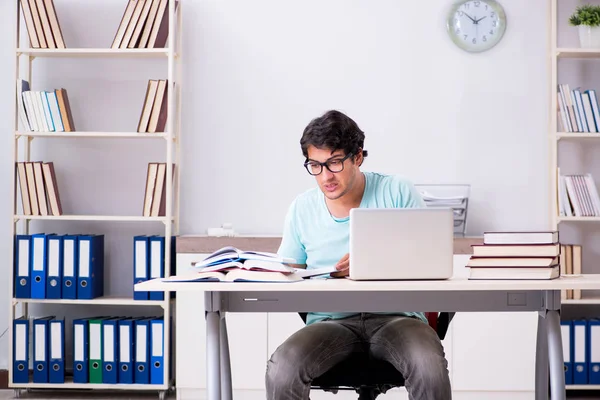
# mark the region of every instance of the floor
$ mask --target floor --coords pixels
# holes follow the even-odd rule
[[[158,400],[158,394],[155,392],[140,393],[138,392],[134,393],[108,392],[103,391],[93,392],[79,392],[75,391],[53,392],[38,392],[34,391],[29,393],[25,392],[21,394],[21,399],[42,400],[129,400]],[[567,398],[571,400],[582,400],[599,399],[598,393],[583,393],[575,395],[568,395]],[[0,400],[14,399],[14,390],[0,390]],[[467,398],[477,398],[485,400],[487,394],[483,393],[477,396],[474,392],[475,397],[470,396]],[[342,396],[331,395],[331,400],[336,400],[336,397],[344,397]],[[171,400],[176,396],[169,396],[168,399]],[[244,400],[242,395],[240,400]]]

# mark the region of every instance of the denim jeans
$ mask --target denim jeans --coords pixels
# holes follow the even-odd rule
[[[344,319],[320,321],[304,327],[289,337],[273,354],[267,364],[266,380],[267,400],[308,400],[312,380],[321,375],[337,364],[341,362],[353,352],[367,351],[372,357],[385,360],[395,366],[405,379],[405,386],[411,400],[451,400],[451,390],[448,371],[443,347],[435,331],[423,321],[408,317],[364,313]]]

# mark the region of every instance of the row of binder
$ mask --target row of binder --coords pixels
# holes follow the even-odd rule
[[[133,238],[133,243],[134,247],[133,254],[133,285],[147,280],[165,277],[165,253],[166,237],[157,235],[138,235]],[[164,300],[164,292],[134,291],[133,300]],[[170,243],[170,275],[175,274],[176,262],[175,251],[176,237],[172,235]],[[174,297],[174,292],[171,292],[171,297]]]
[[[565,376],[565,384],[585,385],[586,384],[600,384],[600,319],[589,319],[561,320],[561,329]]]
[[[15,235],[14,261],[14,297],[19,298],[52,299],[91,299],[102,296],[104,292],[104,234],[72,234],[60,235],[53,233],[37,233],[35,234],[21,234]]]
[[[164,317],[118,317],[102,316],[98,317],[74,319],[72,327],[73,336],[73,383],[132,384],[164,384]],[[33,383],[65,383],[65,320],[51,316],[33,319],[32,374]],[[31,323],[29,319],[23,317],[14,320],[13,353],[13,383],[30,383],[29,331]]]

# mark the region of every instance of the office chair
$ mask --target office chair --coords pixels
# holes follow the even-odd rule
[[[391,363],[382,360],[370,359],[366,353],[355,353],[346,360],[338,364],[322,375],[313,380],[311,388],[336,393],[340,390],[355,390],[359,395],[358,400],[374,400],[381,394],[392,388],[404,386],[404,378]],[[450,313],[446,312],[441,313],[427,312],[426,316],[429,324],[437,333],[440,340],[444,339],[450,323],[454,316],[454,312]],[[306,324],[307,313],[299,313],[302,319]]]

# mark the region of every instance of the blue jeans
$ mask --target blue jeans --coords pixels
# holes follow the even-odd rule
[[[266,380],[267,400],[308,400],[312,380],[320,376],[353,353],[367,350],[372,357],[385,360],[395,366],[405,379],[405,386],[411,400],[451,400],[451,390],[448,371],[443,347],[435,331],[421,320],[408,317],[363,313],[345,319],[320,321],[304,327],[289,337],[273,354],[267,364]]]

